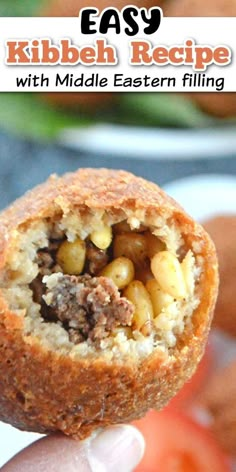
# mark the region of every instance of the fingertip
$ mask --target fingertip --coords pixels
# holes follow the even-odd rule
[[[81,472],[90,472],[86,456],[83,452],[82,442],[76,441],[61,434],[54,434],[38,440],[12,458],[2,469],[2,472],[66,472],[74,472],[75,470],[81,470]],[[81,463],[81,468],[79,469],[78,468]]]
[[[139,431],[134,427],[130,425],[115,425],[96,432],[89,438],[83,441],[76,441],[61,434],[56,434],[40,439],[19,453],[14,457],[2,468],[2,472],[78,472],[119,472],[122,470],[133,470],[135,466],[139,463],[144,453],[145,445],[143,437]]]
[[[143,456],[145,448],[145,444],[144,439],[140,432],[134,427],[130,425],[126,425],[122,424],[109,427],[102,431],[94,438],[90,444],[89,461],[93,472],[97,471],[99,467],[105,466],[104,471],[109,472],[119,472],[122,470],[133,470],[136,465],[140,462]]]

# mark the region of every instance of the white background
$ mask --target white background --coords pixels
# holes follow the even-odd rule
[[[141,31],[137,36],[131,37],[127,36],[123,33],[119,35],[112,33],[105,36],[99,35],[80,35],[80,18],[6,18],[0,17],[0,91],[84,91],[97,91],[90,88],[66,87],[55,88],[55,77],[57,73],[64,75],[68,73],[73,73],[75,78],[79,77],[83,72],[88,78],[93,73],[99,73],[101,77],[107,77],[109,81],[108,87],[99,90],[104,92],[111,91],[134,91],[138,92],[145,91],[197,91],[197,89],[182,88],[182,77],[185,72],[190,73],[194,72],[191,66],[173,66],[169,65],[163,67],[155,65],[147,66],[129,66],[129,41],[136,39],[145,39],[151,41],[153,46],[183,44],[186,39],[191,38],[195,40],[198,45],[209,45],[213,46],[226,45],[232,50],[233,57],[230,65],[223,67],[212,65],[208,67],[207,72],[208,77],[225,77],[224,91],[236,91],[236,65],[234,55],[236,48],[236,18],[163,18],[159,29],[155,34],[146,36]],[[105,37],[109,43],[115,46],[118,52],[119,60],[117,66],[84,66],[80,64],[75,66],[9,66],[5,65],[6,54],[5,41],[12,39],[19,39],[46,38],[51,38],[56,45],[63,38],[69,38],[78,46],[93,44],[96,39]],[[176,77],[177,85],[174,90],[167,87],[143,88],[125,88],[113,86],[113,77],[115,73],[122,73],[128,77],[141,77],[146,74],[152,77]],[[16,77],[27,77],[29,73],[39,75],[43,73],[50,81],[50,87],[32,87],[17,89],[16,84]],[[215,89],[209,88],[203,91],[215,91]]]

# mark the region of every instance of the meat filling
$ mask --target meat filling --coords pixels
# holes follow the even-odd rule
[[[184,249],[184,253],[180,255],[167,248],[165,243],[143,226],[140,232],[132,231],[126,221],[121,227],[104,225],[102,229],[92,232],[84,240],[77,236],[71,242],[62,231],[51,230],[47,245],[38,248],[35,260],[38,266],[38,274],[30,285],[33,295],[33,301],[40,306],[40,314],[44,321],[60,324],[68,333],[71,343],[78,344],[87,340],[95,343],[97,347],[101,346],[100,341],[109,337],[115,337],[121,330],[129,340],[137,330],[143,337],[149,337],[155,329],[157,336],[165,335],[170,324],[170,320],[175,319],[178,309],[180,314],[178,325],[184,326],[183,318],[187,312],[186,299],[194,305],[195,274],[194,276],[195,261],[192,251]],[[169,337],[168,344],[175,343],[175,336]]]
[[[115,328],[122,326],[131,326],[134,310],[134,305],[121,295],[112,280],[105,277],[92,277],[88,274],[80,276],[66,275],[61,274],[57,279],[56,285],[52,288],[47,288],[44,299],[49,309],[50,314],[50,318],[54,317],[60,320],[69,333],[70,340],[76,344],[85,340],[90,339],[93,341],[102,340],[111,334]]]
[[[56,254],[59,247],[62,241],[63,240],[57,240],[51,239],[49,242],[49,246],[38,251],[37,256],[37,261],[41,275],[49,275],[53,273],[61,271],[61,267],[59,265],[56,260]]]

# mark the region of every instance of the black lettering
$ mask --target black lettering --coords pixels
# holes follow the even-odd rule
[[[162,15],[162,11],[161,9],[157,7],[153,8],[151,8],[148,12],[150,12],[150,16],[147,16],[147,13],[146,9],[144,8],[141,9],[141,15],[142,19],[145,23],[149,25],[145,28],[144,29],[144,33],[149,35],[155,33],[159,28],[161,21]]]
[[[124,74],[115,74],[114,77],[114,84],[115,88],[117,86],[121,86],[123,82],[122,83],[123,75]]]
[[[114,28],[116,33],[116,34],[120,34],[120,21],[118,12],[114,9],[110,9],[103,12],[101,19],[99,33],[103,34],[107,34],[108,30],[109,29]],[[111,20],[114,19],[114,21],[112,24]]]
[[[80,15],[81,17],[81,33],[84,34],[94,34],[97,32],[96,29],[91,29],[92,26],[96,25],[96,21],[92,20],[90,17],[90,16],[99,14],[97,9],[91,9],[93,8],[89,9],[84,9],[82,10]]]
[[[136,77],[138,78],[133,79],[133,87],[137,88],[142,86],[142,79],[140,77]]]
[[[70,76],[71,75],[67,74],[62,79],[58,73],[56,75],[56,79],[55,84],[56,86],[63,85],[69,86]]]
[[[26,87],[24,86],[28,85],[29,78],[28,77],[24,78],[21,78],[17,77],[16,80],[17,87]]]
[[[133,17],[136,16],[138,16],[138,12],[137,8],[133,7],[128,7],[123,10],[123,18],[129,27],[129,28],[126,27],[124,31],[129,36],[133,36],[139,33],[139,27],[137,23]]]

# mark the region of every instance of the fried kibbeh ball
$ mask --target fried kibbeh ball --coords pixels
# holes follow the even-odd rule
[[[64,16],[67,17],[74,16],[78,16],[81,9],[88,7],[94,7],[101,11],[109,7],[116,8],[121,11],[125,6],[133,5],[142,8],[142,7],[149,8],[159,6],[161,7],[165,0],[159,0],[156,2],[153,0],[135,0],[130,3],[126,0],[115,0],[111,2],[107,2],[107,0],[90,1],[86,0],[70,0],[66,2],[63,0],[51,0],[45,9],[44,16],[60,17]]]
[[[43,99],[56,107],[61,109],[65,108],[77,111],[95,113],[103,111],[108,109],[108,107],[116,103],[119,95],[107,92],[47,92],[42,94],[41,94]]]
[[[232,17],[236,16],[236,0],[215,0],[217,1],[189,0],[167,0],[165,7],[165,16],[176,17]],[[209,93],[193,92],[195,93],[184,94],[189,96],[202,110],[211,115],[221,118],[230,117],[236,115],[236,93],[228,92],[215,92]]]
[[[173,17],[231,17],[236,15],[236,0],[212,0],[208,1],[196,0],[167,0],[165,3],[165,15]]]
[[[219,267],[220,281],[219,294],[215,310],[213,322],[214,325],[231,335],[236,336],[236,301],[235,299],[236,283],[236,216],[217,216],[203,223],[205,228],[212,238],[215,244],[219,262]]]
[[[217,260],[214,245],[203,228],[192,220],[177,203],[165,194],[158,186],[124,171],[101,169],[82,169],[62,177],[53,176],[45,183],[35,188],[2,212],[0,219],[0,419],[21,429],[45,433],[60,431],[75,438],[84,438],[96,429],[107,425],[131,421],[142,416],[151,408],[161,409],[193,374],[203,354],[211,322],[218,286]]]
[[[211,115],[219,118],[223,118],[232,117],[236,115],[236,92],[214,92],[210,93],[204,92],[205,93],[198,92],[196,93],[188,94],[191,98],[202,110]]]

